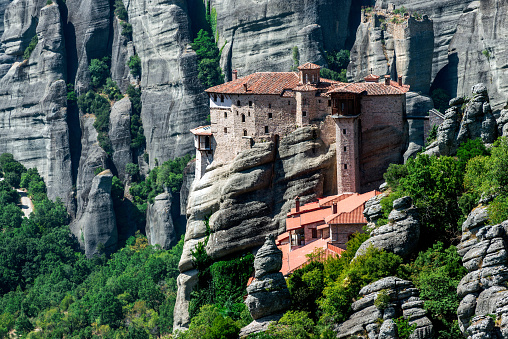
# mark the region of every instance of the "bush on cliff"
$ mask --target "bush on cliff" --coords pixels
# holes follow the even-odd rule
[[[212,87],[224,83],[224,77],[219,63],[220,59],[220,52],[209,33],[204,30],[200,30],[197,37],[191,45],[198,57],[198,78],[205,88]]]

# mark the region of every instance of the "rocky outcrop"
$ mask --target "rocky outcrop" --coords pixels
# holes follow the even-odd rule
[[[457,288],[457,294],[462,300],[457,311],[460,329],[470,338],[492,338],[508,336],[508,290],[505,285],[508,280],[508,258],[507,251],[508,221],[497,225],[488,225],[488,214],[487,207],[479,206],[472,211],[462,226],[462,237],[461,242],[457,248],[459,254],[468,273],[460,282]]]
[[[169,249],[175,245],[177,241],[173,221],[171,215],[172,195],[169,193],[162,193],[155,197],[154,204],[148,204],[146,222],[146,234],[150,245],[159,245],[164,249]]]
[[[221,64],[227,79],[231,81],[231,72],[234,68],[239,71],[239,76],[243,76],[260,71],[290,71],[293,65],[292,48],[298,47],[300,58],[300,65],[307,61],[326,65],[323,50],[339,50],[344,47],[349,34],[350,11],[352,2],[348,0],[333,1],[325,0],[306,2],[296,0],[254,1],[214,0],[210,2],[212,8],[217,14],[217,32],[219,49],[223,47]]]
[[[152,0],[124,1],[133,30],[133,41],[137,53],[141,59],[141,86],[143,90],[142,99],[143,106],[141,114],[149,157],[150,167],[155,167],[155,157],[160,163],[195,151],[193,145],[193,139],[189,130],[204,123],[206,117],[209,113],[208,106],[208,99],[197,77],[197,57],[194,51],[190,48],[191,36],[188,18],[186,0],[174,0],[163,2]]]
[[[80,219],[86,208],[88,201],[88,197],[91,187],[93,178],[95,177],[95,171],[100,168],[107,168],[107,155],[103,149],[99,145],[97,139],[97,133],[93,125],[96,117],[90,116],[85,116],[81,118],[82,132],[81,142],[82,148],[81,156],[79,162],[78,175],[76,185],[77,210],[75,218]]]
[[[336,193],[335,166],[335,144],[327,145],[320,138],[320,130],[315,127],[303,127],[283,138],[278,145],[273,142],[259,143],[241,153],[231,162],[220,164],[212,163],[200,180],[194,182],[189,198],[187,213],[188,217],[184,248],[179,267],[182,274],[193,269],[191,251],[197,243],[206,240],[207,229],[204,223],[205,217],[209,216],[210,235],[206,248],[208,254],[215,259],[257,247],[262,245],[267,234],[282,233],[285,229],[285,219],[295,196],[300,196],[303,203],[324,195]],[[188,327],[188,300],[180,296],[189,286],[180,286],[175,311],[175,328]]]
[[[368,248],[372,246],[378,249],[388,251],[403,257],[409,255],[416,247],[418,243],[420,232],[420,224],[416,208],[412,206],[412,201],[410,197],[404,197],[398,199],[393,202],[393,209],[389,215],[389,223],[385,225],[375,228],[371,232],[371,237],[363,243],[357,251],[355,257],[365,254]]]
[[[416,339],[424,339],[433,337],[433,326],[430,320],[426,316],[426,312],[423,308],[424,302],[418,298],[419,293],[418,289],[414,287],[411,282],[395,277],[386,277],[362,288],[359,293],[359,297],[351,306],[354,313],[347,321],[334,327],[338,338],[349,338],[354,336],[365,337],[376,339],[386,339],[397,338],[397,325],[393,320],[401,316],[409,320],[409,326],[417,325],[410,338]],[[381,295],[387,300],[380,301],[376,301]]]
[[[282,267],[282,252],[277,247],[275,243],[275,237],[272,235],[268,235],[264,244],[258,251],[254,259],[255,278],[247,288],[248,295],[245,301],[251,315],[254,320],[277,314],[281,314],[288,309],[291,303],[289,291],[284,278],[281,272],[279,272]]]
[[[135,52],[134,46],[132,42],[129,38],[121,34],[123,29],[120,20],[116,17],[113,18],[113,29],[114,33],[112,46],[111,69],[111,79],[116,82],[120,90],[121,90],[124,94],[130,83],[136,84],[136,79],[131,74],[128,65],[130,57],[134,56]]]
[[[364,77],[371,73],[379,75],[389,74],[396,81],[398,76],[402,76],[403,83],[410,85],[411,91],[428,94],[430,87],[432,64],[432,58],[434,46],[434,36],[433,21],[426,16],[420,19],[411,16],[395,15],[389,11],[377,8],[370,12],[363,12],[362,21],[357,31],[356,40],[351,52],[351,59],[348,69],[348,80],[353,81],[363,81]]]
[[[484,144],[490,144],[494,142],[498,134],[498,127],[489,103],[489,98],[485,84],[478,84],[472,87],[473,98],[465,102],[463,98],[455,98],[450,101],[451,108],[446,111],[445,119],[438,129],[437,140],[428,146],[426,154],[433,155],[455,155],[458,146],[469,139],[473,139],[480,138]],[[462,114],[462,109],[465,105],[465,108]]]
[[[48,196],[52,199],[59,197],[69,206],[71,199],[72,182],[69,143],[69,134],[67,125],[65,48],[60,13],[56,5],[41,6],[29,1],[15,1],[10,4],[7,11],[13,20],[5,20],[5,31],[2,41],[4,48],[12,54],[18,54],[25,46],[25,36],[29,41],[36,33],[39,42],[28,60],[13,63],[4,77],[0,79],[0,153],[8,152],[13,154],[15,158],[28,168],[36,167],[44,179],[48,190]],[[39,17],[37,25],[26,26],[34,15]]]
[[[182,185],[180,191],[180,215],[185,216],[187,215],[187,205],[188,199],[191,189],[192,184],[195,179],[195,172],[196,160],[194,159],[188,163],[183,172]]]
[[[95,255],[105,253],[107,256],[117,249],[118,235],[115,215],[113,207],[113,201],[111,197],[112,175],[111,171],[107,170],[100,173],[93,178],[91,188],[88,197],[88,201],[86,209],[80,218],[74,221],[71,225],[71,230],[77,237],[85,251],[86,257],[91,257]]]
[[[109,128],[109,138],[111,142],[113,150],[112,160],[118,174],[118,177],[123,181],[127,180],[127,175],[125,168],[128,163],[132,163],[132,154],[130,146],[131,141],[130,128],[130,121],[132,106],[128,96],[118,101],[111,108]]]

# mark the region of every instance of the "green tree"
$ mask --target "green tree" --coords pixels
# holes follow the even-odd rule
[[[24,59],[26,60],[30,58],[31,54],[34,50],[38,43],[38,37],[36,33],[32,38],[29,44],[29,45],[25,50],[23,54]]]
[[[131,136],[131,143],[130,147],[133,149],[141,148],[145,146],[146,141],[142,124],[141,115],[142,106],[141,97],[141,88],[129,85],[126,92],[130,99],[132,104],[132,113],[130,122]]]
[[[114,5],[115,9],[114,12],[117,17],[121,20],[127,20],[128,18],[127,19],[128,14],[126,9],[124,5],[122,0],[115,0]]]
[[[91,79],[92,86],[97,89],[101,87],[105,82],[109,75],[109,57],[105,57],[101,59],[92,59],[89,68]]]
[[[201,29],[191,46],[196,52],[198,59],[198,78],[203,85],[208,88],[224,83],[224,77],[219,63],[220,59],[220,51],[207,31]]]
[[[431,92],[431,97],[434,103],[434,107],[442,113],[444,113],[450,106],[449,107],[450,96],[445,90],[441,88],[437,88]]]
[[[136,54],[132,56],[131,56],[128,62],[128,66],[130,69],[131,74],[136,78],[138,78],[141,76],[141,72],[142,68],[141,65],[141,61],[140,57]]]

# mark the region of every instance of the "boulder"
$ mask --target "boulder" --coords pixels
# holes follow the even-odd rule
[[[368,248],[372,246],[378,249],[388,251],[404,257],[410,254],[416,247],[418,243],[420,232],[420,224],[417,211],[412,205],[412,201],[410,197],[404,197],[393,201],[393,209],[389,216],[389,223],[385,225],[374,228],[371,232],[371,237],[364,242],[356,252],[355,257],[365,254]]]

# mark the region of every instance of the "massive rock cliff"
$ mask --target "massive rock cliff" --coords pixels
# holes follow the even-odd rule
[[[210,234],[206,248],[208,255],[217,260],[228,255],[248,250],[262,245],[267,234],[283,233],[285,226],[285,218],[291,206],[293,198],[298,195],[304,203],[320,196],[336,192],[335,165],[335,144],[326,144],[319,136],[321,131],[315,127],[304,127],[297,130],[278,142],[268,142],[255,144],[253,148],[242,152],[232,161],[221,164],[211,163],[204,176],[193,184],[189,198],[187,213],[188,220],[183,254],[180,263],[179,289],[175,314],[175,329],[188,326],[189,320],[188,312],[189,294],[196,280],[197,271],[193,269],[191,251],[197,243],[205,240],[208,232],[204,219],[209,216]]]
[[[0,79],[0,153],[8,152],[29,168],[36,167],[44,178],[48,189],[48,196],[52,199],[59,197],[69,203],[72,184],[68,129],[67,125],[65,48],[60,13],[57,5],[48,5],[43,7],[31,2],[15,1],[9,5],[5,15],[12,20],[5,20],[5,31],[2,37],[2,45],[8,55],[15,56],[21,54],[33,35],[37,34],[38,43],[28,60],[13,63],[4,77]],[[38,24],[32,24],[32,21],[36,15],[38,19]]]
[[[208,98],[197,78],[197,57],[194,51],[190,48],[191,34],[186,1],[182,0],[159,1],[125,0],[125,5],[128,10],[129,20],[133,28],[133,40],[137,54],[141,59],[142,65],[141,86],[143,90],[142,98],[143,106],[141,115],[146,138],[151,167],[155,166],[155,158],[162,162],[194,151],[193,140],[189,130],[204,122],[208,113]]]
[[[271,1],[264,0],[260,1],[212,0],[210,3],[212,10],[216,12],[218,44],[219,48],[223,48],[221,64],[227,78],[230,79],[231,70],[237,69],[241,77],[257,71],[289,71],[293,65],[292,50],[297,45],[300,55],[300,64],[308,61],[325,65],[323,50],[343,49],[350,32],[350,12],[353,1],[347,0],[334,1],[328,0],[305,2],[296,0],[286,1],[281,0]]]

